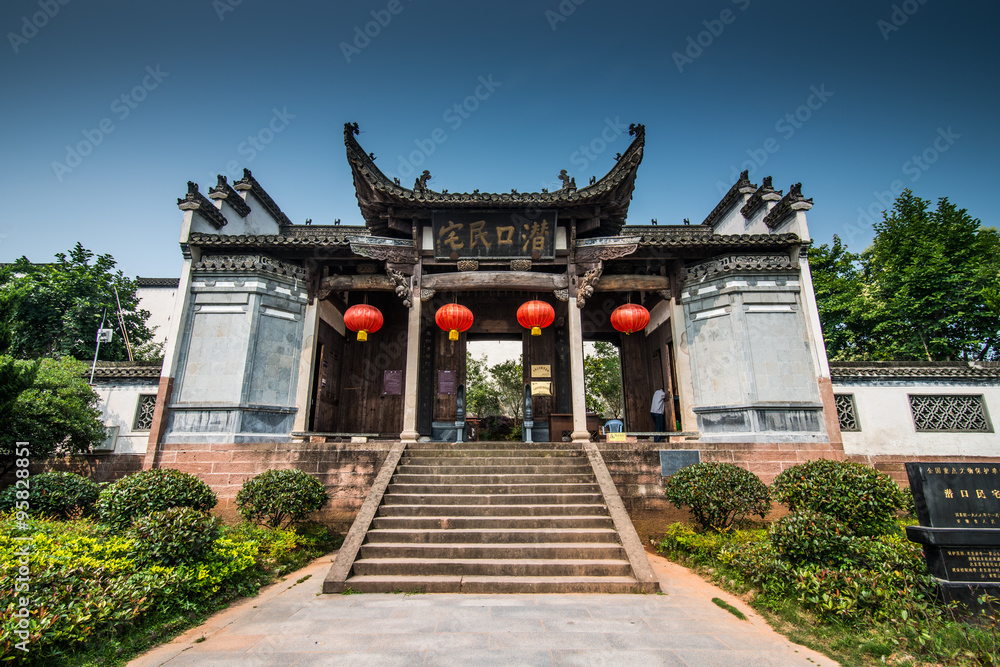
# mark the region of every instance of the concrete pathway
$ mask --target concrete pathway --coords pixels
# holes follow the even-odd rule
[[[204,624],[130,662],[132,666],[348,665],[355,667],[370,665],[447,665],[485,667],[489,665],[619,665],[709,667],[775,666],[834,667],[836,662],[780,636],[746,605],[685,569],[652,554],[649,559],[666,595],[532,595],[384,594],[320,595],[320,588],[333,558],[326,556],[253,597],[213,616]],[[724,599],[749,617],[743,621],[710,602],[714,596]]]

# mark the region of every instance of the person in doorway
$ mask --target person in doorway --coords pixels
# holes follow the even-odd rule
[[[660,433],[664,431],[665,425],[665,392],[662,388],[656,390],[653,395],[650,412],[654,425],[654,431]],[[661,442],[661,436],[658,435],[654,437],[654,442]]]

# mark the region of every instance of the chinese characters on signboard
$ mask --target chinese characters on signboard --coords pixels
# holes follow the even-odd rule
[[[517,258],[550,259],[554,257],[554,238],[556,211],[435,211],[433,217],[434,257],[443,259],[474,258],[494,258],[498,259]]]
[[[982,527],[995,528],[1000,527],[1000,466],[990,465],[947,464],[941,463],[926,464],[920,463],[919,467],[923,498],[929,514],[930,525],[937,527],[959,527],[963,528]]]

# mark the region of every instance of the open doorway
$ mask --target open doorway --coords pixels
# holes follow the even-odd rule
[[[472,336],[467,344],[466,375],[466,400],[467,420],[473,422],[481,440],[519,440],[523,439],[524,398],[522,341],[511,336],[509,340]]]

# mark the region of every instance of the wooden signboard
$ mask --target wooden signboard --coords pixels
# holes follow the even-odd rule
[[[556,210],[475,211],[451,210],[434,212],[432,219],[435,257],[439,259],[480,258],[505,259],[521,258],[554,259],[554,236],[556,217]]]
[[[438,373],[438,394],[455,395],[456,393],[456,389],[455,372],[450,370],[440,370]]]
[[[383,395],[399,395],[402,393],[403,371],[401,370],[384,370],[383,387]]]

